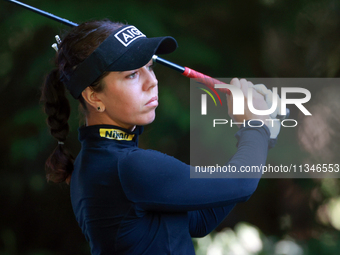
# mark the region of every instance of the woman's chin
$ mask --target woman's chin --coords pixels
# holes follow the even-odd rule
[[[137,124],[142,126],[150,124],[155,120],[155,112],[152,112],[154,113],[147,116],[147,117],[140,122],[140,124]]]
[[[152,123],[155,119],[156,118],[156,114],[155,114],[149,118],[145,123],[144,125],[147,125]]]

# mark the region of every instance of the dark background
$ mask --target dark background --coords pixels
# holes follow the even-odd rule
[[[179,64],[190,67],[214,77],[308,77],[323,78],[338,77],[340,73],[340,2],[336,0],[303,0],[185,1],[126,1],[88,0],[56,1],[26,0],[25,3],[78,23],[89,20],[106,18],[135,25],[148,37],[170,35],[177,39],[179,46],[176,52],[164,58]],[[44,162],[57,143],[49,134],[39,99],[41,85],[45,76],[53,67],[54,51],[51,47],[55,34],[64,35],[68,27],[7,2],[0,1],[0,93],[1,97],[0,120],[0,213],[0,254],[89,254],[89,248],[75,220],[70,203],[68,185],[47,184],[44,173]],[[306,254],[339,254],[340,244],[340,188],[338,179],[265,179],[261,180],[258,189],[248,202],[238,205],[225,221],[217,230],[232,228],[239,222],[246,222],[258,228],[262,237],[272,240],[268,250],[258,254],[274,254],[275,242],[288,239],[298,244]],[[338,150],[339,136],[338,98],[339,88],[335,86],[326,90],[316,87],[311,91],[314,104],[310,105],[313,118],[307,120],[293,109],[292,117],[298,119],[299,127],[293,130],[282,130],[277,147],[269,153],[268,162],[299,163],[340,163]],[[141,147],[159,150],[189,163],[189,80],[177,73],[162,66],[157,66],[155,71],[159,81],[160,104],[155,122],[147,127],[141,139]],[[76,155],[80,148],[77,139],[77,131],[80,121],[77,102],[72,100],[71,133],[65,145]],[[225,145],[235,149],[236,139]]]

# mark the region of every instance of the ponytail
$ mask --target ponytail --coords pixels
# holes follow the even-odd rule
[[[65,78],[72,74],[77,65],[83,61],[111,34],[123,25],[122,23],[117,23],[106,20],[100,21],[92,21],[81,24],[70,31],[58,46],[58,52],[56,58],[56,68],[47,77],[43,86],[41,100],[44,105],[44,110],[47,115],[47,123],[50,129],[51,135],[58,141],[58,145],[46,161],[46,176],[48,181],[59,183],[65,182],[69,184],[71,175],[73,170],[74,157],[64,148],[64,143],[69,132],[68,120],[70,116],[70,105],[65,94],[65,87],[61,80],[61,76]],[[90,86],[93,90],[98,92],[103,90],[103,86],[101,79],[106,76],[109,72],[104,72],[101,77]],[[86,113],[86,104],[81,95],[79,100]]]
[[[63,84],[60,80],[60,77],[58,69],[54,69],[47,77],[43,86],[41,99],[44,105],[44,110],[47,115],[47,125],[49,126],[51,135],[59,142],[56,148],[48,158],[45,165],[47,180],[57,183],[65,182],[69,184],[73,168],[74,157],[64,148],[64,143],[69,132],[68,120],[70,115],[70,105],[65,93],[65,88]]]

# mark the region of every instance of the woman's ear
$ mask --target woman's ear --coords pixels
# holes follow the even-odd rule
[[[97,94],[98,93],[94,91],[89,87],[87,87],[82,93],[82,95],[84,99],[90,107],[93,107],[96,111],[101,112],[103,112],[105,109],[105,107],[102,101],[98,98]]]

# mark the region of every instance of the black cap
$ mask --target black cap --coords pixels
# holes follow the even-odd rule
[[[171,36],[148,38],[134,26],[126,25],[117,30],[101,43],[97,49],[92,54],[76,67],[72,74],[67,77],[62,77],[62,80],[74,98],[78,99],[85,88],[89,86],[105,71],[125,71],[137,69],[147,64],[155,54],[167,54],[173,52],[177,47],[177,41]]]

